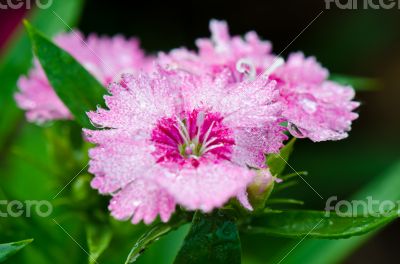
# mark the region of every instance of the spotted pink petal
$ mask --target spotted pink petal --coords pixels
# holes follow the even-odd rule
[[[176,204],[172,196],[167,193],[166,191],[159,187],[153,182],[142,179],[137,179],[126,186],[112,198],[109,207],[109,209],[115,218],[121,220],[131,219],[132,223],[136,224],[143,220],[144,223],[149,224],[155,220],[159,214],[162,222],[167,222],[170,218],[175,209]]]
[[[135,77],[129,74],[123,75],[120,83],[113,83],[108,90],[114,95],[105,97],[106,104],[108,109],[101,109],[87,113],[92,122],[100,127],[115,128],[133,131],[140,130],[144,132],[152,128],[155,124],[154,122],[163,117],[175,114],[175,102],[179,94],[179,88],[172,82],[162,80],[163,76],[157,75],[155,72],[153,78],[146,74],[139,74]]]
[[[51,88],[43,71],[38,65],[35,68],[31,70],[28,77],[21,77],[18,81],[19,92],[15,95],[15,99],[19,107],[27,111],[26,114],[28,121],[41,124],[54,119],[71,119],[72,117],[69,111]]]
[[[265,167],[265,153],[277,153],[283,145],[283,143],[288,137],[282,132],[286,129],[279,124],[281,123],[278,119],[275,123],[273,122],[267,124],[263,127],[259,128],[239,128],[235,130],[235,142],[236,142],[232,161],[240,165],[261,168]]]
[[[151,154],[152,150],[152,146],[148,144],[145,140],[136,138],[131,134],[124,131],[114,130],[85,130],[86,138],[91,142],[99,145],[89,151],[90,161],[89,171],[97,176],[91,182],[92,187],[99,190],[103,194],[115,192],[143,175],[150,174],[154,168],[154,159]]]
[[[290,54],[288,60],[283,66],[278,68],[272,75],[275,76],[279,79],[284,81],[285,85],[292,86],[300,86],[315,85],[319,85],[328,78],[329,74],[328,70],[324,68],[316,61],[315,57],[310,57],[306,58],[303,53],[299,52]]]
[[[200,209],[206,212],[208,212],[223,205],[231,198],[237,195],[246,188],[256,174],[247,168],[238,166],[226,161],[227,162],[202,164],[195,169],[190,168],[186,168],[176,171],[171,171],[160,177],[157,178],[157,182],[171,194],[179,204],[181,204],[190,210]]]
[[[289,122],[289,129],[295,136],[302,137],[307,137],[316,142],[328,140],[339,140],[347,137],[350,130],[352,121],[358,117],[358,113],[351,112],[360,105],[352,100],[354,97],[354,90],[350,87],[345,87],[329,81],[325,81],[321,86],[315,87],[306,91],[288,92],[285,96],[286,106],[284,114]]]
[[[281,100],[285,106],[283,114],[284,118],[288,121],[288,129],[295,137],[307,137],[316,142],[328,140],[339,140],[348,136],[347,132],[351,130],[351,123],[359,116],[352,111],[359,106],[359,103],[353,101],[355,94],[354,90],[350,87],[342,86],[336,83],[326,80],[328,76],[328,71],[321,66],[313,57],[307,58],[301,53],[294,53],[289,58],[288,62],[274,72],[273,78],[277,78],[278,86],[281,91]]]

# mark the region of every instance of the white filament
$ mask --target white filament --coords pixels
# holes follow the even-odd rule
[[[240,73],[246,74],[248,79],[250,80],[254,80],[256,76],[256,68],[254,64],[250,59],[246,58],[241,58],[243,59],[238,60],[236,64],[236,70]]]
[[[175,126],[184,140],[187,145],[189,145],[190,141],[190,137],[187,129],[183,122],[177,117],[177,122],[178,120],[179,127],[177,126]]]
[[[196,123],[198,130],[196,137],[192,140],[191,140],[187,125],[185,125],[181,119],[177,117],[178,124],[175,126],[187,147],[188,147],[193,151],[199,143],[201,130],[204,123],[204,112],[200,112],[197,118]],[[209,127],[204,135],[203,142],[198,154],[200,156],[209,151],[218,148],[225,146],[223,143],[212,145],[210,145],[219,139],[215,137],[209,138],[212,131],[215,121],[213,121]],[[195,155],[191,154],[188,156],[194,158],[194,157],[199,158]]]
[[[195,142],[198,143],[199,143],[199,140],[201,131],[204,121],[205,117],[205,113],[202,111],[198,113],[196,123],[198,129],[197,134],[195,138]]]
[[[263,73],[262,76],[266,76],[266,77],[273,73],[275,70],[283,65],[284,65],[285,62],[283,58],[279,57],[272,63],[272,65],[267,68]]]

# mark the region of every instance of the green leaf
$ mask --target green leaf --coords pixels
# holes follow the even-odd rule
[[[270,154],[266,156],[266,161],[272,175],[276,176],[280,176],[284,170],[286,166],[290,156],[293,150],[293,148],[296,138],[292,138],[281,150],[280,153],[274,154]]]
[[[171,226],[167,224],[159,223],[152,227],[141,237],[139,239],[133,247],[125,263],[134,263],[147,248],[154,242],[174,229]]]
[[[317,211],[294,210],[276,211],[269,211],[262,215],[252,219],[247,227],[247,231],[253,233],[260,233],[277,236],[297,238],[317,238],[332,239],[347,238],[367,233],[376,229],[390,222],[398,217],[399,211],[397,208],[389,212],[368,216],[361,216],[347,217],[342,214],[336,214],[335,212]]]
[[[286,181],[275,185],[275,186],[273,190],[274,195],[275,194],[287,189],[295,186],[299,184],[300,183],[296,180],[289,180],[291,181]]]
[[[291,179],[296,178],[300,176],[307,176],[308,174],[308,172],[306,171],[299,171],[301,172],[296,172],[288,174],[287,174],[279,177],[284,181],[286,181]]]
[[[236,224],[232,216],[224,211],[220,210],[210,214],[204,214],[197,212],[194,217],[191,228],[173,264],[187,264],[185,263],[198,264],[207,263],[220,264],[224,263],[235,264],[241,263],[241,245]]]
[[[29,154],[24,150],[20,148],[16,147],[12,147],[11,150],[11,154],[15,155],[15,157],[20,158],[20,159],[46,174],[53,175],[57,173],[57,172],[51,169],[53,168],[47,165],[49,164],[44,163],[37,159],[37,157]]]
[[[2,262],[8,259],[8,258],[16,253],[22,249],[33,241],[33,239],[29,239],[27,240],[26,240],[15,242],[4,244],[0,244],[0,262]]]
[[[382,85],[377,79],[361,77],[343,75],[339,74],[333,74],[330,76],[330,80],[337,82],[343,85],[348,85],[352,86],[355,90],[360,91],[366,91],[375,90],[379,89]]]
[[[39,60],[44,70],[49,81],[59,97],[69,109],[74,116],[76,121],[83,127],[90,128],[94,128],[85,113],[91,110],[95,110],[97,106],[103,104],[103,95],[106,94],[106,89],[81,65],[68,53],[57,46],[51,41],[27,22],[25,20],[25,25],[29,34],[35,54]]]
[[[296,172],[288,174],[281,176],[278,177],[284,181],[278,184],[275,184],[273,191],[274,194],[278,193],[291,187],[296,186],[299,182],[297,178],[300,177],[309,175],[308,174],[308,172],[303,171],[299,172]]]
[[[171,219],[168,223],[159,223],[155,224],[151,227],[140,237],[131,250],[126,260],[125,264],[132,263],[136,262],[138,258],[142,255],[149,246],[163,236],[183,225],[187,223],[189,219],[189,216],[182,213],[176,213]]]
[[[271,198],[267,200],[267,205],[280,204],[285,204],[300,205],[304,205],[304,202],[300,200],[285,198]]]
[[[13,131],[17,129],[18,123],[22,116],[22,112],[18,109],[14,100],[13,95],[15,93],[17,80],[20,75],[27,72],[32,63],[32,53],[30,47],[29,39],[26,33],[20,30],[16,30],[16,32],[6,47],[4,54],[0,59],[0,78],[1,82],[0,91],[0,104],[2,108],[7,114],[2,116],[0,120],[0,149],[8,142],[7,138],[13,135]],[[67,28],[66,23],[72,27],[75,26],[82,10],[83,0],[67,0],[69,1],[54,0],[50,9],[44,9],[36,8],[29,12],[29,17],[35,27],[39,28],[47,35],[53,36],[54,34]],[[64,21],[60,21],[60,16]],[[59,16],[58,18],[55,14]]]
[[[318,264],[322,263],[327,264],[332,264],[341,263],[344,259],[369,238],[377,232],[371,232],[366,235],[354,237],[344,240],[312,240],[304,241],[295,248],[297,249],[292,251],[293,244],[285,250],[292,252],[285,259],[285,264],[297,264],[299,259],[308,264]],[[364,200],[371,196],[373,199],[383,201],[387,200],[395,202],[400,199],[400,176],[400,161],[391,168],[366,186],[351,198],[353,200]]]
[[[108,247],[111,241],[112,237],[112,232],[109,226],[105,226],[97,225],[92,223],[87,227],[86,231],[87,235],[87,241],[90,255],[89,258],[89,264],[95,264],[101,255]]]

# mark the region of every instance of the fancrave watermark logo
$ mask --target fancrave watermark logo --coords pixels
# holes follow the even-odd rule
[[[0,218],[12,218],[25,217],[29,218],[34,214],[40,217],[48,217],[53,211],[53,205],[49,201],[43,200],[39,201],[35,200],[28,200],[24,201],[12,200],[0,200]]]
[[[42,9],[48,9],[53,4],[53,0],[0,0],[0,9],[6,10],[9,9],[27,9],[27,10],[31,9],[35,7]]]
[[[400,0],[325,0],[326,9],[336,8],[341,9],[347,10],[368,9],[393,9],[395,8],[400,9]]]
[[[395,214],[399,215],[400,201],[384,200],[375,200],[370,196],[363,200],[338,200],[338,196],[333,196],[328,198],[325,205],[326,217],[329,217],[331,213],[335,213],[337,216],[342,217],[380,217]]]

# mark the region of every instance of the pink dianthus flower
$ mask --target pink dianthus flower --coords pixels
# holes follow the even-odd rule
[[[347,133],[351,128],[351,123],[359,116],[352,111],[358,107],[359,103],[352,101],[355,94],[351,86],[344,86],[328,80],[329,72],[320,65],[313,57],[307,58],[301,53],[290,54],[287,63],[281,58],[271,53],[272,49],[270,42],[261,40],[255,32],[248,32],[243,38],[239,36],[230,36],[227,23],[223,21],[212,20],[210,23],[211,39],[197,39],[198,52],[189,51],[184,48],[173,50],[168,54],[160,53],[160,62],[167,68],[184,70],[200,76],[216,76],[224,70],[232,71],[230,82],[240,82],[244,80],[254,80],[262,76],[269,76],[277,81],[277,86],[280,92],[280,100],[284,106],[282,117],[288,124],[288,129],[291,134],[300,138],[307,137],[314,141],[337,140],[347,137]]]
[[[272,44],[268,41],[264,41],[260,39],[256,32],[253,31],[246,33],[244,37],[238,36],[230,36],[227,23],[224,21],[210,20],[210,29],[212,35],[210,39],[204,38],[199,39],[195,42],[198,48],[198,52],[189,51],[185,48],[174,49],[167,54],[161,52],[159,55],[159,61],[167,68],[184,70],[200,76],[205,75],[215,76],[223,71],[227,70],[231,71],[231,82],[238,82],[248,79],[253,79],[274,63],[276,58],[272,53]]]
[[[281,67],[277,68],[271,77],[277,80],[281,95],[281,100],[285,106],[283,114],[288,123],[288,130],[296,137],[300,138],[307,137],[316,142],[328,140],[338,140],[348,137],[347,133],[351,128],[351,124],[359,115],[352,111],[359,106],[358,102],[353,101],[355,93],[351,86],[344,86],[327,79],[329,75],[328,71],[322,67],[313,57],[305,58],[302,53],[294,53],[289,56],[288,61]]]
[[[135,73],[139,70],[145,70],[149,68],[151,64],[150,59],[144,56],[144,52],[140,49],[138,40],[133,38],[127,40],[122,36],[116,36],[112,38],[106,37],[99,37],[95,35],[91,35],[85,40],[84,36],[79,32],[71,32],[61,34],[55,37],[54,41],[62,48],[68,52],[102,83],[105,87],[111,82],[118,79],[122,73]],[[21,77],[18,82],[19,92],[14,96],[20,108],[26,110],[27,119],[32,122],[42,123],[48,121],[60,119],[71,119],[72,115],[54,91],[38,61],[34,60],[34,66],[30,71],[27,77]]]
[[[282,108],[275,82],[262,77],[253,82],[230,83],[231,75],[230,71],[224,71],[212,78],[200,78],[182,71],[166,71],[160,68],[152,74],[124,75],[120,83],[111,84],[109,91],[113,95],[104,97],[108,108],[88,113],[92,123],[107,129],[99,130],[85,130],[86,137],[93,143],[98,145],[89,152],[91,158],[89,171],[95,175],[91,185],[101,193],[113,195],[109,207],[113,216],[119,219],[131,219],[134,224],[142,220],[146,223],[151,223],[159,214],[163,222],[168,220],[178,204],[189,210],[200,210],[208,212],[215,208],[223,206],[230,198],[238,197],[245,207],[250,207],[245,192],[247,186],[257,173],[255,168],[264,166],[264,153],[278,152],[287,136],[283,135],[280,117]]]

